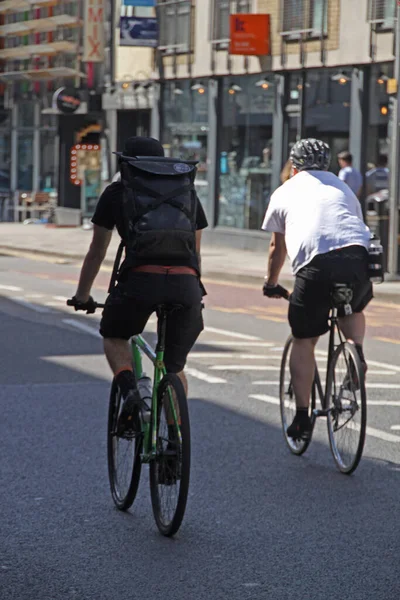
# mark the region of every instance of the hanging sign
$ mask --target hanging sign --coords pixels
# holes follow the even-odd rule
[[[57,89],[53,96],[53,100],[52,104],[54,109],[57,109],[61,112],[65,114],[73,114],[80,108],[81,104],[81,98],[79,92],[75,88],[65,87]]]
[[[123,4],[126,6],[141,7],[155,7],[156,5],[156,0],[123,0]]]
[[[158,47],[158,22],[156,18],[136,17],[121,17],[120,22],[120,46],[127,46]]]
[[[266,14],[245,14],[239,13],[230,16],[230,54],[237,55],[250,55],[261,56],[270,55],[271,51],[270,42],[270,15]]]
[[[105,0],[84,0],[84,23],[85,31],[83,51],[83,62],[104,62],[105,56],[105,13],[104,8]]]

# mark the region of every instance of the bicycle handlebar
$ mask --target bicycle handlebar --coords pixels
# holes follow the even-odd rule
[[[265,297],[273,298],[280,297],[289,300],[291,295],[289,291],[282,286],[278,284],[276,286],[270,287],[265,285],[263,289]]]
[[[80,305],[78,304],[74,298],[72,298],[67,300],[66,305],[72,307],[76,307]],[[105,305],[100,303],[94,302],[93,306],[95,310],[98,309],[104,309]],[[82,308],[82,310],[86,310],[86,308]]]

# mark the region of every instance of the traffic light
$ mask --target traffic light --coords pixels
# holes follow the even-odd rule
[[[384,103],[380,104],[380,114],[383,116],[388,116],[389,112],[389,107],[388,103]]]

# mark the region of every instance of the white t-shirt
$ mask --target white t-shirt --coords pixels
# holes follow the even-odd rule
[[[294,275],[317,255],[353,245],[359,245],[368,249],[371,235],[369,229],[364,223],[360,203],[350,188],[333,173],[315,170],[301,172],[290,179],[275,191],[271,198],[262,227],[266,231],[284,234],[288,253]]]

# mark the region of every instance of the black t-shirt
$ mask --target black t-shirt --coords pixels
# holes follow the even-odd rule
[[[114,182],[106,188],[100,197],[93,216],[92,221],[95,225],[103,227],[109,230],[113,230],[115,226],[119,234],[122,238],[125,228],[124,219],[122,210],[123,184],[120,182]],[[185,263],[181,260],[175,262],[170,259],[165,260],[159,259],[155,260],[143,259],[136,259],[131,266],[139,266],[145,264],[153,264],[169,266],[188,266],[194,268],[199,272],[198,257],[194,256]],[[199,199],[197,202],[196,229],[199,230],[205,229],[208,225],[207,219]]]

